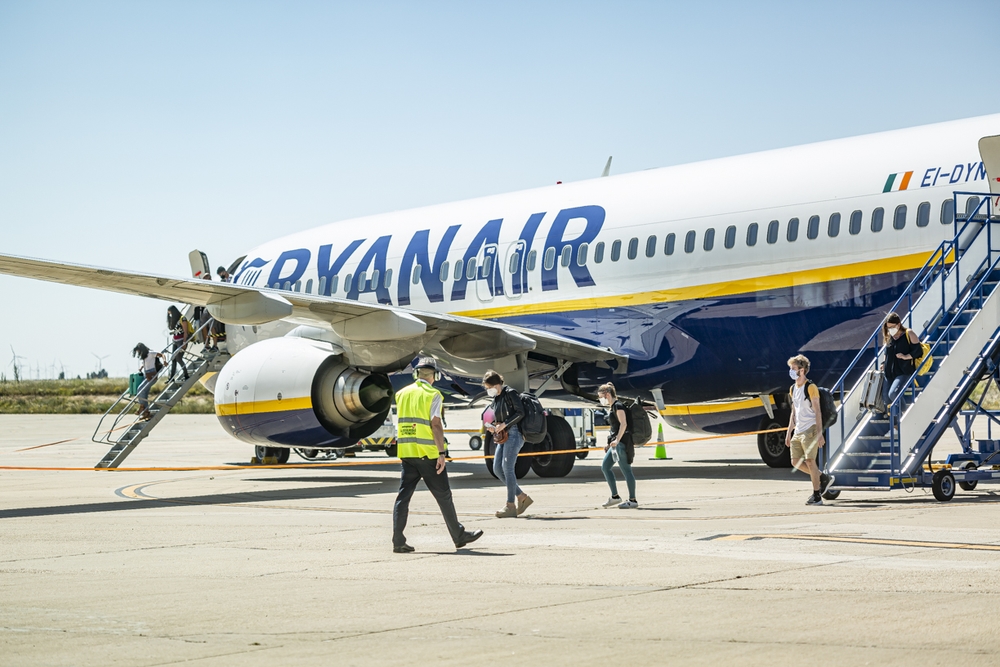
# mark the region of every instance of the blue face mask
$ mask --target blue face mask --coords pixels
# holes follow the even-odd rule
[[[798,373],[797,369],[789,368],[789,375],[793,380],[797,380],[798,378]]]

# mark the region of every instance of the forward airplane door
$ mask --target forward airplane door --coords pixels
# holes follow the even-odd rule
[[[498,253],[498,246],[494,244],[486,244],[479,257],[475,280],[477,296],[481,302],[492,302],[495,292],[503,292],[501,277],[502,273],[497,265]]]
[[[508,276],[505,287],[505,294],[509,300],[519,299],[523,293],[527,291],[527,275],[524,269],[526,243],[522,240],[518,240],[508,247],[504,264],[500,272]]]

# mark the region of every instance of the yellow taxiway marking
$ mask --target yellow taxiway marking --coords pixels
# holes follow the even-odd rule
[[[709,539],[725,541],[740,541],[766,539],[774,539],[835,542],[887,546],[892,546],[989,551],[1000,551],[1000,545],[923,541],[887,539],[825,535],[766,534],[765,534],[731,534],[715,536]]]

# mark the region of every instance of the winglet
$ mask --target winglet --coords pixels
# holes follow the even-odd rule
[[[600,177],[605,177],[609,176],[612,159],[613,156],[609,156],[609,157],[602,173]]]

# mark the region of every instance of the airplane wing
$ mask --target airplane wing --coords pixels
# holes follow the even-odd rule
[[[331,324],[344,338],[350,338],[350,323],[372,313],[392,313],[420,320],[428,329],[437,332],[434,338],[445,351],[459,356],[475,354],[475,348],[488,350],[500,340],[515,347],[571,362],[614,361],[623,369],[627,358],[611,350],[552,333],[485,320],[331,297],[187,278],[179,278],[0,254],[0,274],[4,274],[107,291],[205,306],[209,306],[243,295],[261,294],[290,304],[289,321]]]

